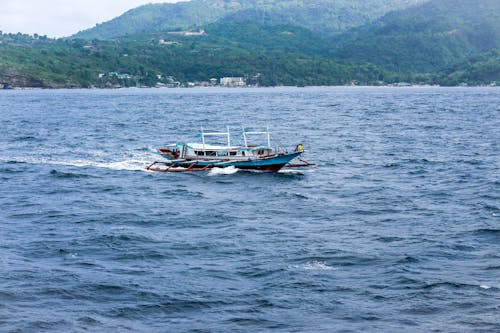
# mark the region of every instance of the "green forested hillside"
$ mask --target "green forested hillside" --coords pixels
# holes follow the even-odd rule
[[[479,4],[469,0],[431,0],[410,10],[395,11],[368,25],[352,29],[343,34],[335,36],[296,25],[281,23],[271,11],[249,10],[231,14],[221,20],[201,26],[207,33],[200,35],[171,34],[167,31],[150,31],[103,40],[74,38],[54,40],[43,37],[18,34],[0,34],[0,87],[84,87],[153,86],[159,83],[202,81],[225,76],[244,76],[250,84],[269,85],[332,85],[357,83],[362,84],[386,84],[402,82],[451,85],[500,83],[500,26],[498,0],[483,0]],[[283,1],[290,6],[305,3],[302,1]],[[261,5],[272,2],[267,0],[253,0]],[[212,5],[214,0],[197,0]]]
[[[500,85],[500,51],[497,50],[486,53],[475,55],[461,62],[456,63],[443,69],[438,82],[445,85],[455,85],[463,83],[474,85],[483,84],[489,82],[495,82]]]
[[[214,44],[225,45],[231,45],[235,47],[266,53],[271,53],[280,52],[290,54],[299,54],[309,56],[328,58],[332,55],[331,43],[331,39],[320,34],[301,27],[286,25],[266,25],[246,20],[237,20],[225,22],[219,22],[205,26],[207,34],[203,39]]]
[[[303,27],[312,30],[333,33],[343,31],[349,28],[366,24],[391,11],[401,9],[428,0],[230,0],[192,0],[176,3],[152,4],[146,5],[133,9],[110,21],[100,24],[95,27],[78,33],[74,37],[78,38],[91,39],[95,38],[104,39],[145,32],[153,32],[195,28],[218,21],[230,21],[235,18],[239,20],[243,19],[261,24],[293,25]]]
[[[374,23],[351,31],[338,38],[337,42],[341,45],[335,53],[336,57],[357,61],[364,61],[379,65],[396,72],[431,72],[438,71],[449,65],[463,62],[477,54],[500,49],[500,0],[433,0],[427,3],[408,10],[404,10],[391,13]]]
[[[4,35],[0,48],[0,71],[0,83],[9,83],[12,87],[17,84],[31,86],[60,87],[103,87],[112,85],[131,86],[143,85],[152,86],[161,81],[156,76],[166,77],[171,76],[180,82],[195,81],[206,81],[213,77],[232,76],[244,76],[251,83],[262,85],[332,85],[347,84],[354,79],[367,83],[375,83],[379,80],[390,79],[390,74],[372,65],[341,62],[325,58],[281,52],[261,52],[230,43],[225,46],[209,40],[172,37],[171,41],[179,44],[161,45],[158,42],[164,34],[148,34],[113,41],[55,40],[46,40],[34,39],[26,35]],[[130,74],[131,78],[123,79],[105,77],[100,79],[98,74],[106,74],[110,72]]]

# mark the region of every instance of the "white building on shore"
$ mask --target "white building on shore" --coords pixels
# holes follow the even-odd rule
[[[246,86],[246,83],[243,77],[224,77],[220,79],[220,84],[221,86],[230,87],[241,87]]]

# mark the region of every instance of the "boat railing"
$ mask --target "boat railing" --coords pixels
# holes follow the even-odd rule
[[[266,131],[247,131],[243,126],[242,131],[242,132],[244,144],[245,147],[249,147],[248,144],[248,140],[247,136],[250,135],[266,135],[267,137],[267,146],[271,148],[271,144],[269,127],[266,127]],[[208,136],[225,136],[227,139],[227,146],[230,147],[231,145],[231,139],[229,125],[227,128],[227,132],[205,132],[203,127],[201,127],[201,131],[202,143],[204,149],[205,147],[206,142],[205,138]]]
[[[270,134],[269,127],[266,127],[266,131],[264,132],[253,131],[247,132],[243,126],[243,132],[244,146],[248,148],[247,135],[263,135],[261,134],[267,135],[267,146],[270,147],[271,147],[270,138]]]
[[[227,132],[204,132],[204,130],[202,126],[201,128],[201,133],[202,139],[203,149],[205,149],[205,137],[208,136],[226,136],[227,138],[227,146],[229,147],[231,146],[231,142],[230,133],[229,127],[227,127]]]

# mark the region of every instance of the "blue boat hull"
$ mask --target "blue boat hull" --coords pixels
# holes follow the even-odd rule
[[[199,159],[194,159],[172,160],[168,157],[160,153],[161,156],[169,160],[173,165],[181,167],[200,169],[198,168],[217,167],[234,167],[240,169],[272,171],[278,171],[295,158],[301,155],[303,152],[295,152],[288,154],[280,155],[266,158],[247,160],[223,160],[219,161]]]

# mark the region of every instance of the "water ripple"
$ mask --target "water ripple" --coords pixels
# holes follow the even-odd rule
[[[498,313],[500,256],[498,155],[500,135],[498,88],[313,88],[227,89],[169,89],[0,91],[2,101],[0,167],[0,329],[7,332],[333,332],[440,332],[499,331]],[[278,173],[249,172],[228,168],[190,174],[152,173],[144,168],[159,157],[154,148],[171,142],[199,140],[199,126],[221,130],[230,125],[238,145],[238,127],[272,128],[272,144],[291,149],[300,142],[306,147],[306,159],[317,164],[311,169],[286,169]]]

